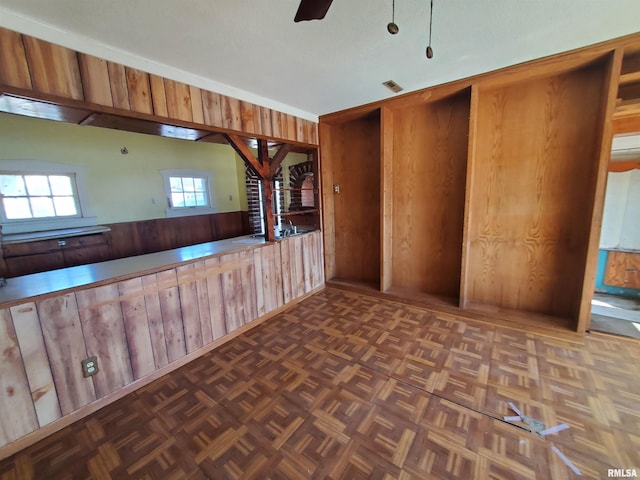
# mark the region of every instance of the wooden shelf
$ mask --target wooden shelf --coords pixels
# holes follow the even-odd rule
[[[315,193],[319,193],[319,189],[313,188],[274,188],[273,191],[312,191]]]
[[[636,72],[634,72],[621,75],[619,79],[619,85],[628,85],[636,83],[640,83],[640,71]]]
[[[285,217],[308,214],[319,214],[319,209],[312,209],[308,210],[303,210],[295,212],[289,212],[285,213],[275,214],[275,216],[284,217]]]

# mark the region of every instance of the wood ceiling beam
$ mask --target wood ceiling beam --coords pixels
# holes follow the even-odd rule
[[[269,177],[268,161],[265,169],[263,166],[251,151],[241,137],[233,134],[224,134],[229,144],[244,161],[246,165],[253,169],[262,179]]]
[[[278,150],[270,162],[270,174],[272,178],[280,166],[281,166],[282,162],[286,156],[292,149],[292,145],[288,144],[283,144]]]

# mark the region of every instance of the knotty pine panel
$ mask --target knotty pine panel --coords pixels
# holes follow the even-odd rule
[[[32,85],[27,60],[25,48],[23,42],[22,35],[16,32],[0,27],[0,84],[2,84],[18,88],[31,89]]]
[[[168,117],[167,99],[165,89],[164,80],[162,77],[151,74],[149,76],[151,95],[154,115],[162,117]]]
[[[99,375],[93,377],[97,398],[102,397],[132,382],[134,378],[129,358],[129,353],[117,283],[104,286],[77,291],[76,296],[83,333],[87,350],[87,356],[98,356]]]
[[[200,124],[204,124],[204,116],[201,89],[193,86],[189,86],[191,102],[192,112],[192,122]]]
[[[598,158],[597,146],[599,114],[604,78],[603,71],[594,67],[518,83],[490,90],[479,89],[476,114],[477,130],[474,135],[475,149],[472,155],[470,179],[468,190],[469,222],[465,239],[466,263],[463,304],[477,303],[536,312],[566,318],[577,318],[586,259],[586,251],[590,228],[590,206],[593,201]]]
[[[241,130],[250,133],[255,133],[258,131],[255,105],[249,102],[240,101],[240,110],[241,126]]]
[[[272,128],[272,112],[269,108],[263,107],[257,107],[260,112],[261,122],[260,127],[260,134],[270,137],[273,135]]]
[[[200,93],[202,94],[203,112],[203,119],[205,124],[208,125],[218,127],[222,127],[223,121],[221,106],[221,94],[204,90]]]
[[[393,138],[392,235],[392,285],[416,290],[426,293],[458,298],[459,294],[467,155],[467,139],[469,128],[469,94],[464,94],[433,103],[415,106],[394,112]]]
[[[336,277],[378,285],[380,277],[380,120],[377,112],[372,115],[354,120],[341,125],[332,126],[331,135],[332,142],[330,153],[333,172],[333,185],[339,185],[340,193],[333,194],[334,213],[335,250]]]
[[[85,101],[106,106],[113,107],[113,99],[111,89],[109,70],[106,60],[90,55],[82,53],[78,53],[78,58],[80,69]]]
[[[31,395],[40,428],[61,417],[60,406],[49,362],[35,303],[30,302],[25,304],[11,307],[10,310],[24,365],[29,384]]]
[[[134,379],[139,379],[154,372],[157,368],[155,364],[150,325],[145,302],[145,293],[142,278],[138,277],[118,283],[118,289],[129,354],[129,359]]]
[[[84,99],[80,70],[77,55],[75,51],[60,46],[24,35],[23,39],[26,50],[28,64],[33,88],[38,92],[78,100]]]
[[[24,365],[9,309],[0,309],[0,350],[3,356],[0,365],[0,413],[0,445],[8,443],[38,428],[38,421],[31,398],[31,393]]]
[[[75,293],[63,295],[44,299],[36,303],[48,356],[60,404],[62,414],[66,415],[91,402],[96,399],[96,392],[92,378],[84,378],[81,369],[81,361],[87,357],[87,353],[77,306]]]
[[[149,76],[147,73],[130,67],[125,67],[125,72],[126,76],[129,102],[131,110],[142,113],[153,114],[153,109],[151,94]]]
[[[189,86],[183,83],[164,78],[164,85],[166,96],[167,109],[169,118],[177,119],[191,122],[193,118]]]
[[[221,98],[221,102],[222,128],[239,131],[242,131],[241,111],[240,100],[222,95]]]

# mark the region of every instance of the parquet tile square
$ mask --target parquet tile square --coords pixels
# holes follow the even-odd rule
[[[604,478],[608,468],[640,468],[640,342],[624,341],[601,335],[540,334],[408,306],[351,292],[328,288],[199,358],[0,463],[0,480],[17,479],[246,479],[453,479],[570,479],[576,477],[550,447],[557,446],[582,471],[584,478]],[[530,432],[522,422],[504,422],[502,416],[515,414],[507,404],[512,401],[523,413],[550,426],[566,422],[570,428],[544,438]]]

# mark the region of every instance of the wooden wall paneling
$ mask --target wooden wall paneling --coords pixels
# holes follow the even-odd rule
[[[9,443],[38,428],[38,423],[30,388],[12,321],[11,315],[8,309],[0,309],[0,350],[3,354],[3,359],[0,363],[0,416],[0,446]]]
[[[33,87],[37,92],[78,100],[84,99],[78,59],[75,51],[24,35],[23,38]]]
[[[201,91],[203,107],[203,120],[206,125],[221,127],[223,126],[223,122],[221,104],[221,95],[207,90]]]
[[[295,140],[296,140],[300,142],[306,142],[306,120],[301,118],[295,117],[295,123],[296,129]]]
[[[297,130],[296,117],[288,114],[283,114],[283,116],[286,120],[286,129],[285,138],[292,140],[297,140]]]
[[[175,269],[158,272],[156,275],[160,307],[169,362],[172,362],[186,355],[185,337],[177,280]]]
[[[129,358],[134,379],[139,379],[156,371],[149,321],[145,301],[143,279],[139,277],[117,283],[121,306],[124,326],[129,353]]]
[[[589,202],[591,215],[589,228],[582,288],[575,328],[579,333],[587,330],[590,324],[592,299],[594,290],[603,213],[605,193],[613,134],[613,114],[615,110],[619,79],[623,61],[623,48],[617,48],[608,58],[606,64],[601,67],[604,75],[603,86],[599,96],[594,97],[594,103],[600,103],[601,107],[596,125],[596,144],[594,148],[597,157],[590,188],[592,195]]]
[[[226,324],[225,305],[222,288],[222,275],[220,272],[220,258],[214,257],[205,260],[206,278],[207,293],[210,311],[209,317],[211,322],[211,327],[213,339],[215,340],[225,335],[227,332]]]
[[[149,114],[153,114],[153,107],[151,95],[151,90],[149,78],[149,74],[134,68],[125,67],[125,72],[126,76],[129,102],[131,111]]]
[[[169,362],[169,357],[160,301],[158,279],[156,274],[150,274],[142,277],[142,283],[144,291],[145,309],[146,307],[151,342],[152,346],[154,360],[156,369],[166,366]]]
[[[385,232],[384,239],[391,234],[392,254],[392,286],[413,289],[425,293],[455,298],[457,303],[459,297],[467,154],[467,140],[469,129],[469,97],[466,92],[453,97],[426,104],[395,111],[393,136],[392,225],[386,225],[392,232]]]
[[[266,107],[258,107],[260,111],[261,121],[261,129],[260,131],[262,135],[270,137],[276,137],[273,133],[272,124],[272,110]]]
[[[108,61],[107,66],[109,74],[111,91],[113,102],[113,106],[116,108],[126,110],[130,110],[129,93],[127,82],[127,77],[124,66],[120,64]]]
[[[312,261],[313,257],[313,240],[312,233],[301,237],[303,276],[304,293],[311,291],[313,287],[313,265]]]
[[[289,247],[292,289],[292,293],[295,299],[305,293],[305,275],[303,249],[303,237],[299,236],[295,236],[286,240]]]
[[[604,80],[601,68],[595,66],[493,89],[479,89],[473,195],[470,200],[471,212],[467,266],[470,300],[474,302],[576,319],[580,302],[591,219],[584,206],[592,205],[599,153],[596,140],[600,135],[600,100]]]
[[[85,101],[106,106],[113,107],[113,100],[112,96],[109,71],[106,60],[88,54],[78,53],[78,58],[80,69]]]
[[[99,287],[77,291],[76,296],[83,334],[87,351],[87,356],[96,356],[98,360],[99,371],[93,378],[97,397],[100,398],[123,387],[133,381],[133,375],[129,357],[129,353],[120,303],[120,297],[117,284],[112,284]]]
[[[380,123],[379,111],[368,116],[356,119],[344,124],[333,126],[332,135],[331,159],[334,185],[339,185],[340,193],[334,194],[334,219],[336,276],[343,279],[374,285],[378,290],[380,282]]]
[[[334,150],[333,136],[332,131],[334,127],[322,122],[319,126],[320,151],[319,153],[319,170],[321,175],[322,189],[322,226],[324,250],[324,272],[325,278],[330,279],[336,277],[335,234],[335,218],[334,201],[336,194],[334,191],[333,168],[333,163],[339,155]]]
[[[380,289],[383,293],[392,286],[393,256],[393,189],[394,183],[393,170],[394,148],[394,126],[393,111],[383,106],[380,113],[381,119],[381,132],[380,136],[381,144],[381,181],[380,190],[381,194],[380,205],[380,215],[381,219],[380,234]],[[397,160],[402,161],[402,157]]]
[[[276,244],[271,247],[272,254],[270,255],[269,260],[270,269],[273,273],[273,282],[275,285],[275,292],[276,296],[275,301],[276,308],[280,307],[284,305],[284,298],[283,273],[284,269],[283,260],[281,254],[281,250],[280,246]]]
[[[240,114],[241,110],[240,105],[240,100],[227,96],[221,95],[221,100],[222,128],[238,131],[242,131],[242,123]]]
[[[289,245],[288,241],[280,241],[278,244],[280,251],[280,257],[281,271],[283,290],[283,300],[285,305],[294,298],[294,294],[292,290],[292,282],[293,277],[291,269],[292,269],[292,261],[289,249]]]
[[[22,34],[0,27],[0,84],[6,85],[19,88],[32,89],[31,79]]]
[[[239,253],[241,265],[240,271],[242,284],[244,323],[248,323],[258,318],[257,307],[257,286],[255,272],[254,256],[252,251],[244,250]]]
[[[192,122],[200,124],[204,124],[204,117],[202,96],[200,87],[189,86],[190,96],[191,100],[192,116]]]
[[[96,394],[93,379],[83,377],[81,366],[81,361],[87,357],[87,353],[77,306],[75,294],[70,293],[65,295],[47,298],[36,302],[44,339],[54,380],[62,414],[66,415],[95,400]]]
[[[609,251],[607,257],[607,261],[604,274],[603,283],[606,285],[634,289],[640,289],[640,253],[617,251]]]
[[[202,347],[203,343],[197,290],[195,280],[196,272],[194,264],[186,264],[176,268],[179,290],[179,294],[184,332],[186,352],[190,353]]]
[[[205,260],[194,263],[195,275],[195,282],[201,331],[203,345],[206,345],[210,343],[215,339],[212,324],[211,311],[208,292],[208,285]]]
[[[239,101],[240,108],[241,128],[243,132],[252,133],[257,133],[255,113],[254,105],[252,103],[244,101]]]
[[[239,253],[232,253],[220,256],[220,264],[223,270],[221,279],[222,289],[222,297],[224,305],[226,332],[230,333],[244,325],[245,314],[244,309],[241,267],[241,261]]]
[[[183,83],[164,78],[164,85],[166,97],[167,109],[169,118],[177,119],[191,122],[193,119],[192,109],[189,86]]]
[[[274,110],[270,110],[271,126],[271,135],[275,138],[283,138],[282,130],[281,126],[282,124],[282,112]],[[264,118],[263,121],[264,124]]]
[[[268,261],[266,255],[267,247],[253,250],[254,273],[255,277],[254,281],[256,286],[256,312],[259,317],[267,313],[265,305],[265,297],[269,298],[272,286],[270,282],[270,275]]]
[[[325,282],[324,274],[323,261],[324,256],[323,254],[322,235],[322,231],[318,231],[312,234],[314,239],[313,245],[314,245],[313,263],[314,275],[314,281],[313,288],[321,287]]]
[[[37,417],[38,425],[41,427],[61,418],[60,406],[49,362],[35,303],[30,302],[25,304],[19,305],[10,308],[11,315],[29,385],[31,396]]]
[[[149,77],[152,102],[154,115],[162,117],[168,117],[167,101],[164,80],[162,77],[156,75],[150,74]]]

